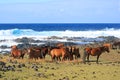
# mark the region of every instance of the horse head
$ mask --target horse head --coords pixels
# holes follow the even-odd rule
[[[109,53],[110,52],[109,47],[105,46],[102,47],[104,47],[104,51],[105,51]]]

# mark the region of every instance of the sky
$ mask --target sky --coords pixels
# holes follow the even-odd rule
[[[120,23],[120,0],[1,0],[0,3],[0,23]]]

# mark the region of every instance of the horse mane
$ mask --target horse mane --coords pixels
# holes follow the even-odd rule
[[[104,52],[107,50],[104,49],[109,47],[104,46],[100,46],[102,47],[99,47],[103,53]]]

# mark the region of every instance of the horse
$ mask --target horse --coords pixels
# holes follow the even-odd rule
[[[29,55],[29,59],[35,59],[35,60],[42,57],[43,56],[39,53],[41,52],[39,49],[29,48],[27,50],[28,53],[27,54]]]
[[[70,55],[73,61],[74,57],[73,56],[74,54],[75,58],[76,59],[80,58],[80,55],[79,48],[73,47],[75,46],[72,46],[68,47]]]
[[[41,52],[42,58],[46,59],[45,58],[45,57],[48,53],[49,55],[49,47],[47,46],[43,47],[41,47]]]
[[[103,46],[108,47],[110,50],[112,47],[113,46],[109,43],[104,43]]]
[[[106,51],[107,52],[109,53],[110,52],[108,47],[104,46],[95,48],[88,47],[84,49],[83,62],[85,63],[86,56],[87,56],[87,60],[89,63],[89,58],[90,54],[92,56],[97,56],[96,64],[97,63],[98,63],[99,58],[102,53]]]
[[[120,41],[118,42],[114,42],[112,45],[112,49],[117,49],[118,46],[120,50]]]
[[[50,52],[50,56],[51,54],[52,61],[56,58],[60,60],[61,60],[60,58],[62,55],[62,61],[65,60],[66,54],[67,56],[66,49],[64,48],[59,48],[57,49],[56,47],[54,50],[53,48]]]
[[[12,57],[16,58],[20,58],[21,57],[23,59],[26,52],[26,49],[21,50],[16,47],[18,46],[15,45],[11,47],[12,49],[11,48],[11,53]]]
[[[14,49],[18,49],[17,46],[18,45],[12,45],[11,47],[12,51]]]
[[[60,47],[64,47],[64,44],[62,43],[58,43],[56,46],[60,48]]]

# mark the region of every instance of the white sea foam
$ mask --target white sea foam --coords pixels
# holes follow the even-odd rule
[[[16,29],[4,30],[0,30],[0,40],[9,39],[14,39],[24,37],[34,37],[35,39],[39,39],[39,41],[42,37],[42,39],[47,37],[54,36],[65,37],[63,36],[72,37],[84,37],[91,38],[95,38],[99,36],[114,36],[120,38],[120,29],[116,30],[114,28],[110,28],[110,29],[107,28],[105,29],[98,31],[100,30],[95,30],[91,31],[93,30],[85,31],[72,31],[68,30],[64,31],[35,31],[31,29]]]

